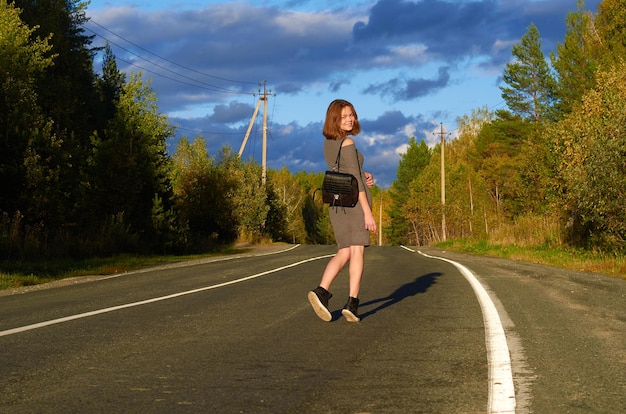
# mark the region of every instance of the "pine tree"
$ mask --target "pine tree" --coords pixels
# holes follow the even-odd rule
[[[573,106],[579,103],[584,93],[588,90],[592,89],[595,83],[595,78],[597,67],[597,63],[593,56],[599,41],[593,30],[593,23],[591,14],[585,9],[583,0],[579,0],[576,12],[569,12],[566,19],[567,31],[563,43],[557,45],[557,54],[552,53],[550,57],[552,64],[558,75],[558,84],[557,88],[558,106],[562,115],[571,112]]]
[[[56,193],[54,196],[33,194],[41,199],[48,199],[46,227],[51,231],[56,231],[53,227],[78,222],[84,213],[86,200],[82,185],[90,179],[85,175],[91,147],[90,139],[94,126],[94,115],[98,110],[98,102],[95,85],[96,76],[93,70],[93,49],[91,45],[92,36],[85,35],[82,25],[87,21],[86,12],[87,3],[76,0],[16,0],[15,4],[23,10],[21,17],[25,23],[38,29],[32,34],[41,38],[50,37],[50,43],[55,54],[54,65],[47,70],[44,77],[38,77],[35,85],[38,106],[46,119],[51,121],[46,128],[51,136],[51,140],[41,139],[32,139],[33,148],[29,160],[31,168],[41,168],[36,163],[46,163],[48,168],[56,175],[55,181],[46,185],[31,183],[34,187],[52,191],[52,183]],[[48,144],[53,139],[55,147],[49,147]]]
[[[529,119],[537,124],[555,119],[555,94],[556,84],[542,51],[539,31],[535,25],[531,24],[528,28],[526,34],[522,37],[521,42],[513,46],[512,51],[514,61],[506,64],[502,80],[509,86],[501,87],[503,98],[512,112]]]
[[[37,102],[36,83],[53,64],[55,56],[51,53],[50,36],[38,37],[34,34],[36,28],[29,28],[20,17],[20,10],[4,1],[0,5],[0,86],[0,184],[0,210],[12,214],[17,210],[25,210],[24,200],[26,181],[26,172],[24,162],[30,139],[37,128],[44,128],[46,121]]]
[[[103,54],[102,77],[97,78],[97,90],[100,98],[99,100],[100,108],[97,112],[96,117],[96,122],[93,129],[101,132],[106,124],[113,116],[115,112],[116,105],[119,101],[123,88],[126,82],[126,75],[119,71],[115,57],[107,41]]]
[[[136,232],[149,239],[152,228],[151,214],[156,194],[166,210],[171,206],[170,161],[167,155],[165,143],[167,138],[172,135],[173,129],[165,116],[158,113],[156,103],[157,99],[148,82],[141,81],[141,74],[131,73],[130,80],[122,89],[114,116],[108,124],[102,137],[96,135],[93,139],[94,145],[91,174],[93,182],[90,190],[91,212],[101,219],[121,214],[132,232]]]

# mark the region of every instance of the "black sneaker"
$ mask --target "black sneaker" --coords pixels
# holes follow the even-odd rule
[[[321,319],[327,322],[332,320],[332,316],[328,308],[328,301],[333,295],[325,289],[319,286],[308,293],[307,297],[317,316]]]
[[[348,322],[359,322],[360,320],[358,314],[358,310],[359,298],[349,297],[346,304],[342,310],[342,314]]]

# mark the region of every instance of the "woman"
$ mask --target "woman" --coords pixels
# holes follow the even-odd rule
[[[369,245],[369,232],[376,232],[376,225],[371,208],[371,194],[369,189],[374,183],[373,177],[370,173],[362,172],[363,156],[356,148],[354,140],[348,136],[356,136],[360,131],[358,117],[352,104],[344,100],[335,100],[328,106],[323,132],[326,139],[324,143],[324,156],[330,170],[334,166],[340,149],[339,172],[350,173],[356,177],[359,185],[359,198],[355,207],[329,207],[329,214],[338,247],[337,254],[328,262],[318,287],[308,293],[308,298],[317,316],[326,321],[333,319],[328,308],[328,302],[332,295],[329,291],[331,284],[344,266],[349,262],[349,298],[341,312],[348,322],[358,322],[358,297],[364,265],[364,248]]]

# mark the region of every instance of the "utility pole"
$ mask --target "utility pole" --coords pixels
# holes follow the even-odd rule
[[[444,154],[445,140],[445,135],[442,123],[440,123],[441,147],[441,198],[442,220],[442,241],[446,241],[446,230],[445,207],[446,202],[445,191],[445,158]]]
[[[266,164],[267,150],[267,109],[268,95],[272,93],[266,89],[266,80],[263,83],[263,92],[260,96],[254,111],[239,151],[239,157],[242,155],[256,117],[258,113],[261,102],[264,102],[263,111],[263,133],[262,156],[262,184],[266,185],[266,174],[267,168]]]
[[[382,219],[383,201],[383,197],[382,190],[381,188],[380,195],[379,218],[378,239],[378,245],[382,247]]]

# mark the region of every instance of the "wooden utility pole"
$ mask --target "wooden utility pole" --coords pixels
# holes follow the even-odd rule
[[[440,124],[441,146],[441,198],[442,220],[442,241],[446,241],[446,230],[445,207],[446,202],[445,191],[445,154],[444,150],[445,144],[445,135],[442,123]]]
[[[266,164],[267,150],[267,106],[268,96],[271,92],[266,89],[266,80],[263,83],[263,92],[260,96],[254,111],[239,151],[239,157],[242,155],[258,112],[261,102],[264,102],[263,111],[263,133],[262,156],[262,184],[265,185],[266,181],[266,174],[267,168]]]
[[[380,195],[379,218],[378,236],[378,245],[382,247],[382,220],[383,200],[383,195],[382,190],[381,188]]]

